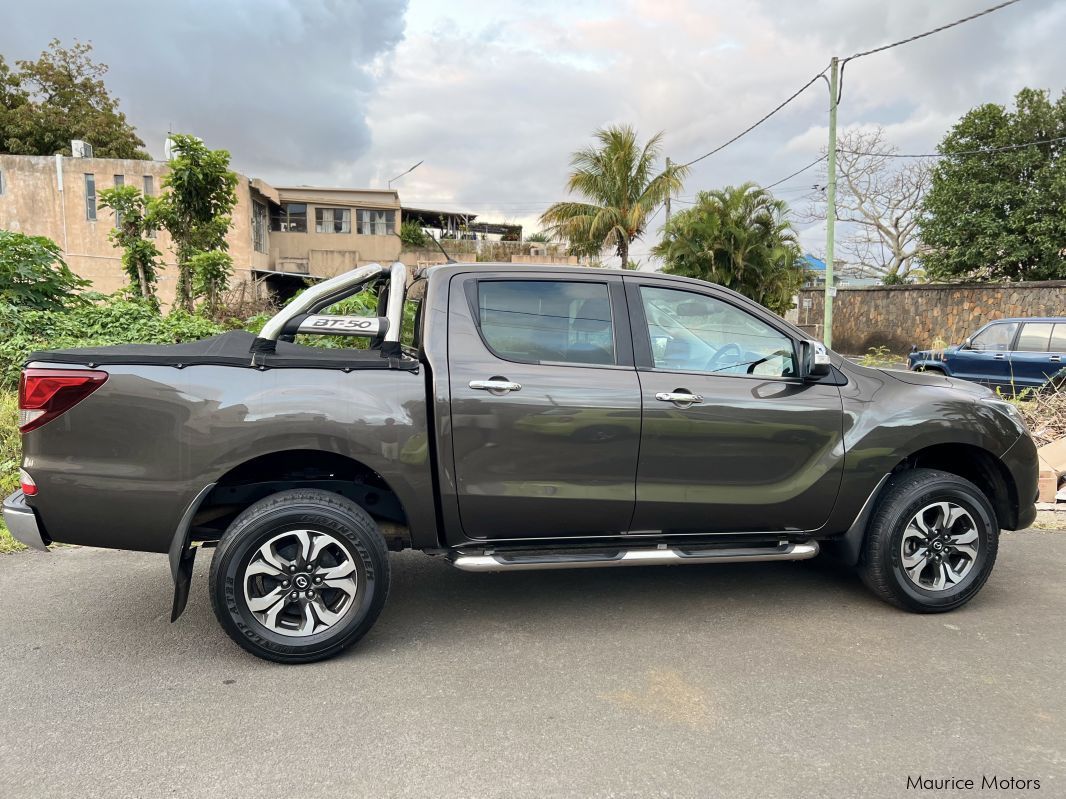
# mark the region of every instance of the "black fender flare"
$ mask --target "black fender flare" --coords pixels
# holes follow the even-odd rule
[[[174,587],[171,622],[175,622],[183,612],[187,604],[196,548],[191,546],[190,537],[193,519],[200,506],[217,484],[213,482],[203,487],[188,505],[173,535],[169,549],[169,558]]]
[[[849,566],[854,566],[858,564],[869,522],[881,493],[892,474],[890,472],[883,475],[870,493],[856,517],[846,532],[841,536],[826,542],[832,544],[832,551],[840,561]]]

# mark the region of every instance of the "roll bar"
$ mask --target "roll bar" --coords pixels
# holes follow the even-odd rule
[[[298,329],[303,319],[330,305],[356,293],[365,284],[386,271],[385,267],[378,263],[372,263],[329,279],[308,289],[276,314],[266,323],[252,345],[253,365],[257,354],[271,354],[275,352],[278,339],[289,328]],[[368,336],[381,330],[385,330],[383,356],[398,356],[407,274],[406,266],[397,260],[388,269],[390,283],[386,317],[378,317],[379,325],[366,326]]]

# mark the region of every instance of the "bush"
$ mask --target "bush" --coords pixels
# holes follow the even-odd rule
[[[0,308],[12,310],[59,310],[85,301],[79,292],[89,285],[89,281],[80,278],[71,271],[63,260],[59,246],[48,238],[4,230],[0,230]]]
[[[13,391],[0,391],[0,497],[6,497],[18,487],[18,471],[21,455],[21,442],[17,427],[17,393]],[[23,545],[13,539],[0,520],[0,554],[23,549]]]
[[[22,311],[0,310],[0,387],[16,387],[20,370],[28,354],[36,350],[138,343],[171,344],[208,337],[224,331],[222,326],[203,317],[178,310],[162,317],[148,300],[111,297],[101,301],[74,308],[67,312],[53,311]]]
[[[400,236],[404,248],[413,249],[422,249],[430,246],[430,237],[417,222],[411,221],[404,221],[401,223]]]

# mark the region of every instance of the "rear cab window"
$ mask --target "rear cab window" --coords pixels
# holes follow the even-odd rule
[[[615,342],[615,328],[608,285],[596,282],[552,280],[482,280],[477,283],[477,323],[484,342],[494,355],[506,360],[535,363],[548,362],[582,365],[613,365],[618,363]]]

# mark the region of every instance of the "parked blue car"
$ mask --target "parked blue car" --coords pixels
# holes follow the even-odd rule
[[[1066,317],[1040,317],[996,320],[985,325],[959,345],[940,350],[918,350],[916,345],[909,355],[909,369],[917,371],[936,371],[946,375],[976,382],[1011,393],[1016,393],[1028,388],[1038,388],[1060,375],[1066,367]]]

